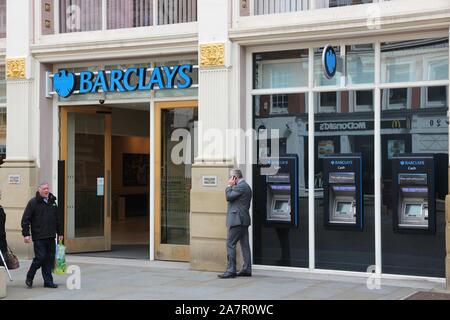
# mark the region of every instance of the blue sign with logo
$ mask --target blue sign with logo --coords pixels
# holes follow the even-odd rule
[[[334,49],[331,45],[326,45],[323,51],[322,60],[322,64],[324,73],[327,79],[331,79],[335,76],[337,69],[337,65],[338,59],[336,53]]]
[[[54,75],[53,82],[54,89],[59,96],[65,98],[69,96],[74,92],[76,84],[76,78],[74,74],[66,71],[67,70],[61,70],[60,72]]]
[[[66,98],[73,94],[78,86],[79,94],[96,93],[101,89],[104,92],[124,92],[149,90],[153,90],[157,87],[159,89],[186,89],[192,87],[193,81],[191,74],[194,66],[185,64],[187,65],[183,65],[155,67],[149,76],[147,72],[148,68],[130,68],[126,70],[114,69],[108,72],[101,70],[96,73],[88,71],[83,71],[78,76],[73,73],[66,70],[61,70],[53,76],[53,87],[56,93],[62,98]]]

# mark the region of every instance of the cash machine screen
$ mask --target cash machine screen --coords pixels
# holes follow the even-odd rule
[[[355,182],[355,173],[353,172],[331,172],[329,175],[329,183],[332,184],[354,184]]]
[[[336,210],[338,215],[351,215],[353,214],[352,209],[352,202],[339,202],[338,201]]]
[[[422,215],[422,205],[420,204],[406,204],[405,212],[407,216],[414,217],[418,217]]]
[[[285,214],[289,213],[289,201],[287,200],[276,200],[274,206],[274,212],[280,214]]]

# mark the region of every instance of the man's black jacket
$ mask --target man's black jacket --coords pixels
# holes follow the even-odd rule
[[[6,215],[3,208],[0,205],[0,250],[4,253],[2,254],[6,254],[7,250],[6,232],[5,228],[6,220]],[[0,264],[1,266],[1,262],[0,260]]]
[[[35,198],[31,199],[28,203],[23,215],[22,222],[22,235],[25,237],[30,235],[30,223],[31,225],[31,233],[33,241],[52,238],[56,238],[56,234],[63,235],[63,229],[62,220],[58,213],[58,208],[56,202],[56,198],[53,194],[49,194],[48,202],[47,204],[37,191]]]

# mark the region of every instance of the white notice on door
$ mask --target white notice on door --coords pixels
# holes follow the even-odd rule
[[[98,177],[97,180],[97,196],[104,196],[104,178],[102,177]]]

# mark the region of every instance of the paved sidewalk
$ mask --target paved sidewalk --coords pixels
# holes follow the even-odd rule
[[[367,278],[331,275],[327,274],[314,274],[307,272],[293,272],[256,269],[252,278],[218,279],[216,273],[195,271],[189,270],[189,264],[164,262],[68,256],[68,265],[78,265],[81,269],[81,290],[68,290],[65,284],[68,276],[55,276],[55,282],[61,286],[57,289],[44,289],[41,274],[37,273],[33,290],[25,289],[24,278],[31,261],[22,261],[20,270],[13,272],[14,282],[8,282],[7,299],[72,300],[72,299],[83,300],[123,299],[130,300],[156,299],[175,300],[243,300],[258,299],[262,300],[291,299],[404,299],[419,291],[430,292],[444,292],[444,283],[440,281],[418,280],[401,280],[383,279],[379,290],[371,290],[366,287]]]

